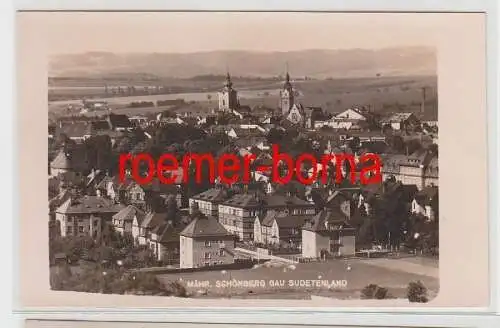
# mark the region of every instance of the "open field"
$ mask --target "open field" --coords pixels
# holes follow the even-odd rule
[[[425,272],[423,266],[419,267],[420,275],[409,271],[415,269],[414,265],[410,267],[405,259],[394,259],[391,266],[385,266],[369,263],[378,259],[349,260],[351,271],[346,271],[347,263],[342,260],[334,260],[327,262],[296,264],[294,269],[285,265],[278,267],[261,267],[243,270],[198,272],[178,274],[161,274],[157,277],[163,282],[180,279],[187,283],[194,281],[208,282],[209,286],[187,288],[194,293],[204,288],[207,292],[204,297],[212,297],[224,295],[233,297],[282,298],[308,298],[311,294],[346,299],[360,297],[360,291],[369,284],[376,284],[389,289],[389,293],[394,297],[405,298],[408,282],[420,280],[428,287],[431,295],[437,294],[439,287],[439,278],[432,275],[432,270]],[[347,280],[346,288],[307,287],[289,286],[289,280]],[[249,281],[254,280],[264,280],[265,286],[250,287],[236,286],[223,288],[216,285],[229,280]],[[275,287],[269,286],[271,281],[281,280],[285,282],[285,286]]]
[[[437,117],[437,77],[417,76],[413,77],[387,77],[297,81],[293,83],[299,94],[298,101],[305,106],[316,106],[321,107],[330,112],[337,112],[352,106],[370,106],[371,110],[383,112],[396,111],[419,111],[422,98],[422,87],[427,87],[427,96],[426,111],[434,113]],[[132,115],[137,115],[156,110],[153,108],[125,108],[128,103],[136,101],[153,101],[182,98],[187,102],[195,102],[199,110],[207,110],[217,107],[217,91],[206,92],[174,93],[176,94],[105,98],[94,98],[94,100],[106,100],[114,112]],[[239,85],[235,83],[235,87],[239,92],[240,101],[242,105],[256,106],[277,107],[280,82],[261,81],[259,85],[252,83],[252,85],[245,84]],[[62,113],[65,107],[70,104],[80,104],[82,100],[49,101],[49,112]],[[220,87],[222,81],[212,81],[216,88]],[[186,106],[190,111],[194,104],[187,104]]]

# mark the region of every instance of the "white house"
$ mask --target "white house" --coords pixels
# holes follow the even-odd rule
[[[320,212],[311,220],[307,221],[302,229],[302,257],[307,258],[316,258],[325,259],[329,257],[348,256],[355,256],[355,229],[350,226],[346,221],[346,216],[338,210],[328,209]]]

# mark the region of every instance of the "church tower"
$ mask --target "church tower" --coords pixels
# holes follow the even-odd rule
[[[280,92],[280,106],[282,113],[282,115],[287,115],[289,111],[293,106],[294,104],[294,93],[293,88],[290,81],[290,77],[287,68],[285,82],[283,86],[283,88]]]
[[[225,80],[223,88],[218,94],[219,106],[219,110],[226,112],[231,112],[239,107],[239,104],[237,95],[237,91],[232,88],[232,83],[229,71],[226,76],[226,80]]]

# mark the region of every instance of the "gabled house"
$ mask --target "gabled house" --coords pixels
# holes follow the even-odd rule
[[[114,215],[123,209],[123,205],[116,204],[110,200],[96,196],[85,196],[77,198],[68,198],[60,207],[55,210],[55,219],[58,221],[61,228],[61,236],[90,236],[97,239],[101,234],[104,228],[107,223],[111,224],[113,215]]]
[[[86,121],[76,121],[64,122],[60,121],[56,129],[56,135],[58,136],[63,135],[72,140],[76,142],[81,143],[92,136],[93,134],[91,123]]]
[[[128,188],[132,186],[134,182],[133,178],[128,176],[125,177],[124,181],[120,181],[119,175],[113,177],[109,176],[105,176],[96,186],[96,194],[103,197],[108,198],[116,202],[126,203],[128,199],[127,194]]]
[[[401,130],[412,129],[421,125],[421,124],[417,117],[413,113],[409,112],[400,112],[391,114],[387,117],[379,121],[382,126],[390,126],[392,130]]]
[[[147,242],[149,247],[153,252],[157,260],[162,262],[171,264],[179,262],[180,252],[180,232],[183,230],[184,226],[179,225],[175,225],[170,221],[164,222],[155,227],[151,232],[151,236]]]
[[[138,233],[137,240],[139,245],[147,245],[151,239],[152,234],[153,230],[162,224],[168,222],[168,215],[165,211],[164,213],[148,212],[144,217],[144,219],[139,223],[138,221]]]
[[[355,201],[349,193],[338,190],[332,190],[329,194],[325,201],[325,208],[335,209],[339,209],[348,219],[354,214],[355,205]]]
[[[217,265],[232,264],[234,261],[235,236],[224,228],[214,217],[206,216],[201,213],[197,213],[194,220],[180,233],[180,268],[196,268]]]
[[[275,193],[273,194],[267,194],[262,198],[263,202],[263,210],[267,211],[271,210],[279,212],[285,212],[291,215],[313,215],[316,213],[315,206],[313,203],[308,202],[293,195],[284,195]]]
[[[85,177],[84,173],[87,169],[86,164],[86,155],[80,147],[76,149],[68,150],[61,149],[56,157],[52,161],[50,164],[50,176],[57,178],[65,183],[73,184],[77,184],[81,183],[85,181]]]
[[[128,206],[124,208],[119,212],[117,214],[113,215],[112,219],[113,225],[116,231],[122,235],[128,235],[133,236],[133,229],[134,223],[142,222],[145,216],[145,212],[138,208],[132,205],[128,205]]]
[[[194,203],[196,203],[200,212],[208,216],[218,217],[218,212],[219,204],[223,202],[231,197],[231,192],[227,189],[221,186],[209,189],[199,194],[193,196],[189,199],[189,203],[190,213],[192,213]]]
[[[293,215],[283,212],[268,211],[263,218],[257,217],[254,223],[254,242],[269,245],[276,245],[294,247],[301,247],[301,241],[302,235],[301,230],[306,221],[312,218],[307,216]]]
[[[355,256],[355,229],[348,224],[345,215],[337,210],[327,209],[318,213],[313,219],[306,222],[302,229],[302,258],[314,258],[325,259],[330,257],[347,256]]]

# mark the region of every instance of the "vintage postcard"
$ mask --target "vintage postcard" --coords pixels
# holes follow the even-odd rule
[[[488,307],[489,303],[486,83],[485,78],[485,16],[481,14],[410,14],[251,12],[22,12],[17,15],[20,164],[19,284],[20,307],[77,306],[115,307],[296,306]]]

